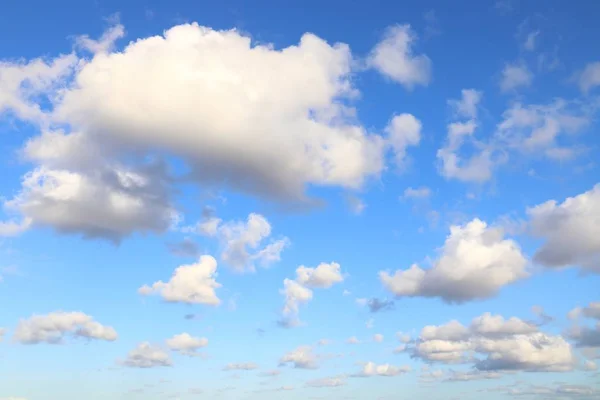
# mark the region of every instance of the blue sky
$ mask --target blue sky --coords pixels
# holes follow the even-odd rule
[[[317,398],[378,399],[505,399],[592,399],[600,396],[600,194],[599,169],[600,61],[594,47],[600,5],[590,2],[445,1],[313,2],[170,1],[7,2],[0,13],[0,202],[0,400],[91,399],[294,399]]]

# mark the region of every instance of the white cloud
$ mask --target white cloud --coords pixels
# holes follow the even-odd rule
[[[164,367],[168,367],[172,365],[172,362],[167,351],[160,347],[152,345],[148,342],[142,342],[128,353],[126,360],[119,362],[123,365],[129,367],[141,368]]]
[[[506,319],[501,316],[486,313],[481,316],[474,318],[469,328],[454,320],[445,325],[424,327],[415,345],[408,350],[416,357],[431,362],[439,362],[448,364],[461,363],[473,363],[476,368],[481,371],[519,370],[526,371],[571,371],[577,363],[570,344],[560,336],[553,336],[538,331],[537,327],[514,317]]]
[[[279,291],[285,298],[285,303],[283,309],[284,320],[279,323],[285,326],[290,327],[298,326],[300,323],[298,319],[299,305],[307,303],[313,299],[313,289],[317,288],[324,289],[332,287],[334,284],[342,282],[344,278],[341,272],[341,266],[337,263],[333,262],[331,263],[321,263],[315,268],[301,266],[296,269],[296,280],[284,279],[284,287]]]
[[[296,281],[305,286],[311,288],[329,288],[335,284],[343,281],[344,279],[341,273],[341,266],[337,263],[333,262],[331,263],[320,263],[316,268],[312,268],[303,266],[298,267],[296,271]]]
[[[526,269],[527,261],[516,242],[505,238],[501,229],[488,227],[486,223],[477,218],[462,226],[451,226],[450,233],[442,249],[441,255],[429,269],[423,269],[414,263],[408,270],[398,270],[392,275],[385,271],[379,272],[379,277],[385,288],[399,297],[439,297],[447,302],[461,302],[492,297],[504,286],[528,276]]]
[[[166,340],[166,343],[169,349],[179,352],[186,355],[193,355],[197,354],[197,350],[208,345],[208,339],[202,338],[194,337],[187,333],[180,333],[182,334],[175,335],[171,338]]]
[[[478,112],[478,107],[483,95],[483,93],[474,89],[461,89],[461,99],[459,100],[452,99],[448,101],[448,105],[452,108],[454,113],[456,117],[462,117],[470,119],[474,119],[477,118]]]
[[[189,304],[196,304],[219,305],[220,301],[214,290],[222,286],[215,279],[217,275],[217,262],[213,257],[206,255],[202,255],[197,263],[188,265],[183,265],[177,268],[168,282],[158,281],[150,286],[146,285],[142,286],[137,292],[143,295],[159,294],[166,302],[181,302]]]
[[[116,41],[125,36],[125,31],[124,26],[118,23],[116,23],[107,29],[102,35],[99,40],[95,40],[86,35],[81,35],[76,38],[76,45],[94,54],[101,53],[107,53],[113,50]]]
[[[2,223],[3,230],[14,234],[19,233],[32,225],[51,227],[62,233],[79,233],[88,238],[105,238],[116,242],[135,231],[148,232],[162,232],[171,226],[177,218],[177,214],[168,201],[164,183],[158,175],[152,175],[120,168],[90,172],[86,174],[60,169],[42,167],[29,172],[23,179],[21,192],[13,199],[3,204],[8,210],[23,215],[23,221],[19,223]]]
[[[356,377],[363,377],[380,376],[391,377],[399,375],[410,371],[410,366],[403,366],[399,367],[388,364],[384,364],[378,365],[372,362],[366,362],[361,371],[353,376]]]
[[[398,83],[402,84],[406,88],[410,90],[417,85],[427,86],[431,79],[431,60],[425,55],[418,55],[413,53],[413,45],[417,38],[410,25],[397,25],[388,27],[382,40],[373,49],[367,61],[368,65],[378,71],[383,75]]]
[[[246,363],[231,363],[226,365],[223,370],[225,371],[242,370],[253,370],[258,369],[258,365],[254,363],[248,362]]]
[[[436,155],[440,165],[440,174],[446,178],[470,182],[485,182],[491,178],[492,170],[496,162],[493,158],[492,149],[487,145],[482,143],[475,139],[474,134],[478,127],[477,114],[478,105],[482,97],[482,93],[473,89],[462,89],[460,100],[449,100],[448,104],[452,107],[456,118],[468,118],[465,120],[452,122],[447,127],[447,140],[445,145],[439,149]],[[466,144],[472,145],[475,149],[468,159],[464,159],[459,153]]]
[[[546,240],[535,253],[534,260],[546,266],[555,268],[571,266],[579,266],[585,271],[599,273],[600,269],[600,183],[588,191],[573,197],[568,198],[559,205],[555,200],[551,200],[526,210],[530,220],[530,230],[533,235]]]
[[[379,343],[383,342],[384,338],[384,335],[380,334],[374,334],[373,337],[373,341]]]
[[[0,221],[0,237],[8,237],[17,236],[26,231],[30,227],[31,223],[31,219],[24,219],[18,222],[16,221]]]
[[[533,75],[526,65],[517,63],[515,64],[506,64],[502,72],[502,75],[500,83],[500,88],[502,92],[510,92],[515,90],[521,87],[527,87],[531,85],[533,79]]]
[[[292,364],[294,368],[303,369],[318,369],[318,360],[317,356],[313,352],[313,348],[310,346],[300,346],[294,350],[287,353],[279,360],[280,365]]]
[[[407,148],[411,146],[416,146],[420,143],[422,126],[421,122],[411,114],[405,113],[393,116],[385,129],[388,136],[388,142],[394,152],[397,166],[403,167],[405,161]]]
[[[600,62],[593,62],[586,65],[584,69],[578,74],[578,83],[580,88],[582,92],[587,93],[592,89],[600,85]]]
[[[58,311],[43,315],[34,315],[28,319],[24,319],[20,320],[14,332],[13,339],[23,344],[34,344],[43,343],[58,344],[63,343],[66,336],[71,336],[75,338],[96,339],[96,340],[113,341],[117,340],[118,336],[114,328],[100,324],[90,316],[80,312],[68,312]]]

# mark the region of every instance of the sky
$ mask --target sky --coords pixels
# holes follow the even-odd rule
[[[600,58],[594,38],[600,37],[597,2],[441,1],[140,1],[4,1],[0,13],[0,400],[213,399],[481,399],[596,399],[600,397],[600,122]]]

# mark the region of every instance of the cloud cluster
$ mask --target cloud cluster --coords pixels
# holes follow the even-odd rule
[[[334,284],[343,282],[344,278],[341,272],[341,266],[337,263],[334,262],[330,263],[320,263],[316,268],[301,266],[296,269],[296,280],[286,279],[283,282],[284,287],[279,291],[285,297],[285,303],[283,309],[284,325],[290,327],[299,324],[298,316],[299,310],[299,305],[307,303],[313,298],[313,289],[317,288],[324,289],[332,287]]]
[[[255,272],[255,262],[264,267],[280,260],[281,252],[291,243],[287,237],[272,241],[268,244],[263,246],[264,241],[270,237],[272,232],[272,226],[265,217],[256,213],[249,214],[246,221],[232,221],[224,222],[212,213],[204,210],[202,219],[194,226],[181,228],[185,232],[192,232],[208,236],[216,237],[222,246],[221,260],[237,272]]]
[[[424,269],[415,264],[407,270],[399,270],[392,274],[382,270],[378,275],[385,288],[399,297],[438,297],[447,302],[458,303],[479,299],[489,298],[494,295],[504,286],[528,276],[526,269],[527,261],[516,242],[505,238],[503,232],[497,228],[488,227],[486,223],[477,218],[462,226],[451,226],[450,233],[445,242],[440,256],[429,269]]]
[[[27,319],[20,320],[14,331],[13,339],[22,344],[37,344],[41,343],[60,344],[64,342],[65,337],[82,338],[93,340],[113,341],[117,340],[118,336],[114,328],[109,326],[105,326],[94,320],[93,317],[81,312],[68,312],[58,311],[43,315],[35,315]]]
[[[391,377],[399,375],[410,371],[412,369],[408,366],[403,366],[399,367],[388,364],[383,364],[379,365],[372,362],[368,362],[363,365],[362,370],[355,374],[351,376],[356,377],[365,377],[380,376]]]
[[[165,349],[159,346],[150,344],[149,342],[142,342],[129,352],[125,360],[119,362],[124,366],[136,368],[170,367],[172,364],[169,354]]]
[[[407,347],[412,356],[428,362],[435,362],[449,364],[472,363],[478,371],[570,371],[576,366],[576,359],[571,346],[563,337],[550,335],[540,332],[536,326],[515,317],[506,319],[501,316],[487,313],[474,319],[467,328],[455,320],[440,326],[428,326],[423,328],[420,336],[413,346]]]
[[[216,306],[220,304],[220,299],[216,296],[216,291],[221,285],[216,282],[217,270],[217,262],[212,256],[202,255],[197,263],[188,265],[183,265],[177,268],[168,282],[158,281],[150,285],[144,285],[138,289],[138,293],[145,296],[157,294],[168,302],[180,302],[190,304],[203,304]]]
[[[208,339],[202,338],[194,337],[187,333],[183,333],[181,334],[175,335],[171,338],[166,340],[166,344],[169,349],[176,351],[184,355],[194,356],[198,354],[197,350],[204,347],[208,345]]]
[[[300,346],[294,350],[290,351],[280,358],[279,364],[282,365],[291,364],[294,368],[301,369],[317,369],[319,366],[318,361],[318,357],[313,351],[313,346]]]

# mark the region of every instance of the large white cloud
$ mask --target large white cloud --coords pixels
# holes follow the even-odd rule
[[[426,55],[418,54],[414,54],[413,47],[417,38],[416,35],[409,25],[397,25],[388,27],[381,41],[373,49],[367,61],[368,65],[390,79],[401,84],[408,89],[412,89],[415,85],[428,85],[431,79],[431,61]]]
[[[117,333],[113,327],[105,326],[94,320],[93,317],[81,312],[68,312],[58,311],[43,315],[34,315],[27,319],[20,320],[14,331],[13,339],[23,344],[34,344],[43,343],[58,344],[63,343],[66,336],[71,336],[75,338],[80,338],[110,341],[115,341],[118,337]]]
[[[142,342],[129,352],[126,359],[120,362],[123,366],[138,368],[167,367],[172,366],[172,362],[167,351],[161,347],[153,345],[148,342]]]
[[[534,260],[549,267],[580,266],[584,271],[600,273],[600,183],[588,191],[573,197],[568,198],[560,204],[554,200],[550,200],[527,210],[530,220],[530,228],[532,234],[545,240],[534,256]]]
[[[462,226],[452,226],[444,245],[440,256],[429,269],[423,269],[415,264],[407,270],[398,270],[393,274],[383,271],[378,274],[384,287],[399,297],[439,297],[448,302],[462,302],[494,296],[504,286],[528,276],[526,269],[527,261],[516,242],[505,238],[503,232],[497,228],[488,227],[486,223],[477,218]]]
[[[217,262],[212,256],[202,255],[197,263],[188,265],[183,265],[177,268],[168,282],[158,281],[149,286],[145,285],[139,288],[138,291],[141,295],[146,295],[159,294],[166,302],[179,302],[191,304],[195,304],[220,305],[220,300],[216,294],[216,289],[222,286],[216,282],[217,270]]]
[[[91,52],[91,58],[75,53],[48,61],[34,60],[25,64],[1,63],[0,110],[13,112],[18,118],[36,123],[42,134],[28,143],[23,152],[27,159],[38,165],[33,175],[55,179],[67,198],[52,197],[50,188],[37,185],[26,176],[23,190],[14,203],[16,211],[36,225],[47,225],[65,232],[117,240],[135,231],[162,231],[168,228],[173,210],[170,187],[149,187],[136,181],[133,189],[111,176],[121,173],[144,175],[139,171],[149,156],[174,157],[183,161],[188,170],[184,177],[207,186],[222,186],[270,200],[306,202],[306,185],[330,186],[357,189],[383,171],[386,151],[394,150],[401,159],[406,145],[415,144],[414,138],[400,144],[397,133],[388,137],[368,132],[356,119],[354,109],[348,104],[358,93],[351,83],[353,58],[347,44],[330,45],[313,34],[304,34],[297,45],[277,50],[270,44],[258,45],[236,30],[217,31],[193,23],[172,27],[161,35],[134,40],[120,51],[113,50],[115,41],[125,33],[121,25],[114,26],[97,41],[83,36],[76,40],[78,46]],[[400,27],[373,52],[374,58],[380,66],[382,54],[400,55],[409,73],[401,73],[403,82],[427,83],[428,78],[419,77],[430,61],[424,56],[412,56],[410,49],[412,35],[407,28]],[[77,191],[78,184],[90,189],[83,193]],[[63,211],[72,207],[75,211],[73,217]],[[412,123],[412,137],[420,126]],[[88,192],[100,194],[98,198],[89,198]]]

